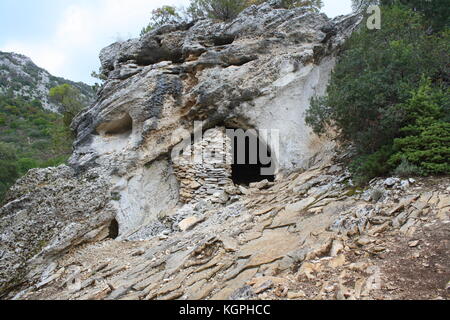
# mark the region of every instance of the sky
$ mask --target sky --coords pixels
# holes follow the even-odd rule
[[[100,50],[113,42],[139,36],[140,31],[148,22],[152,10],[163,5],[186,6],[190,0],[42,0],[0,0],[0,51],[21,53],[29,57],[39,66],[47,70],[53,75],[62,77],[75,81],[81,81],[92,84],[97,80],[90,77],[91,71],[98,71],[100,64],[98,56]],[[325,5],[323,10],[329,17],[333,17],[351,12],[351,0],[324,0]]]

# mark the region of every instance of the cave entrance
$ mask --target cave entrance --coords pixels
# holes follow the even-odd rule
[[[241,129],[233,129],[227,128],[227,135],[231,138],[232,146],[232,180],[235,185],[243,185],[247,186],[252,183],[262,181],[267,179],[270,182],[275,182],[275,177],[274,160],[272,152],[269,147],[259,136],[254,130],[245,131]],[[233,135],[231,135],[231,131],[235,131]]]
[[[108,238],[112,239],[116,239],[119,235],[119,225],[117,220],[115,218],[111,223],[109,227],[109,234]]]

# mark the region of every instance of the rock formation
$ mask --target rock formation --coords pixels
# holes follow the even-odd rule
[[[360,16],[345,16],[330,20],[324,14],[312,13],[299,8],[290,10],[280,9],[275,0],[261,5],[248,7],[234,21],[222,23],[205,20],[190,24],[167,25],[152,31],[140,38],[112,44],[101,51],[102,74],[108,78],[94,104],[75,119],[72,126],[77,136],[69,166],[33,170],[13,187],[0,211],[0,294],[10,297],[21,289],[27,289],[16,297],[51,297],[39,291],[58,280],[66,291],[59,297],[78,298],[218,298],[241,297],[244,291],[255,295],[275,286],[283,289],[283,280],[260,277],[252,285],[256,293],[243,286],[258,274],[276,274],[277,270],[293,272],[305,261],[328,254],[331,249],[337,257],[344,247],[335,234],[350,236],[364,232],[380,212],[367,208],[357,199],[342,202],[349,177],[343,170],[330,166],[335,147],[332,141],[315,136],[305,124],[304,115],[312,96],[324,93],[340,47],[360,22]],[[199,133],[206,136],[207,145],[194,141],[191,147],[204,151],[226,128],[262,131],[277,130],[280,144],[275,148],[263,135],[257,137],[271,148],[275,182],[263,178],[245,187],[234,183],[230,166],[217,164],[197,166],[175,161],[173,154],[180,144]],[[91,253],[102,257],[93,264],[73,261],[88,259]],[[340,214],[356,205],[362,208],[356,216]],[[128,260],[114,261],[120,251]],[[299,215],[305,211],[317,213],[312,217]],[[230,148],[225,147],[222,156],[230,157]],[[195,122],[202,124],[202,132],[196,132]],[[82,251],[64,257],[70,249]],[[389,220],[379,217],[382,227]],[[280,288],[280,297],[289,295]]]
[[[35,99],[39,100],[42,104],[43,108],[50,111],[56,112],[60,112],[60,106],[49,99],[48,93],[50,88],[64,84],[70,84],[79,90],[81,94],[80,98],[83,105],[89,105],[94,99],[95,93],[91,86],[81,82],[75,82],[53,76],[47,71],[35,65],[30,58],[20,54],[4,52],[0,52],[0,95],[10,94],[15,97],[20,97],[31,101]]]
[[[349,176],[339,165],[326,165],[312,168],[304,173],[294,173],[273,183],[264,182],[251,185],[239,201],[224,207],[201,201],[194,205],[187,205],[170,219],[177,227],[158,236],[138,241],[123,241],[109,240],[80,246],[49,265],[36,283],[17,295],[15,299],[119,299],[124,300],[147,299],[294,299],[448,299],[449,253],[450,181],[444,178],[438,184],[432,179],[411,180],[391,179],[374,180],[366,192],[348,186]]]

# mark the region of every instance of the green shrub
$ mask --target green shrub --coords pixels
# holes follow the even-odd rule
[[[339,127],[342,140],[351,140],[362,153],[370,153],[389,143],[398,136],[404,116],[396,106],[410,97],[410,92],[417,87],[423,75],[438,81],[447,78],[449,59],[442,42],[448,43],[449,37],[429,37],[423,27],[420,15],[411,11],[396,7],[383,9],[383,28],[379,30],[369,30],[363,27],[352,35],[348,41],[333,74],[325,99],[317,100],[312,104],[313,108],[307,111],[307,123],[320,134],[325,124],[332,123]]]
[[[442,120],[448,117],[449,91],[438,88],[432,86],[430,79],[423,79],[418,89],[412,93],[412,97],[405,103],[398,106],[405,114],[404,126],[400,131],[403,136],[394,140],[394,150],[397,152],[390,158],[390,165],[399,165],[400,162],[406,161],[412,165],[417,167],[422,174],[450,174],[450,123]]]
[[[26,174],[28,170],[38,167],[57,166],[67,161],[72,149],[73,135],[67,126],[70,122],[70,116],[65,118],[59,114],[53,113],[43,109],[39,101],[14,96],[11,92],[5,95],[0,95],[0,199],[3,199],[4,195],[10,186],[21,176]],[[70,111],[76,112],[79,100],[75,101],[78,97],[71,94],[78,91],[66,87],[53,90],[53,95]]]
[[[317,12],[323,7],[323,1],[321,0],[283,0],[282,5],[283,7],[288,9],[296,7],[303,7],[312,11]]]
[[[79,89],[71,85],[67,84],[63,84],[50,89],[49,94],[51,101],[58,103],[61,107],[64,119],[65,126],[69,128],[74,117],[84,109],[85,107],[81,100],[81,93]]]
[[[448,0],[352,0],[353,8],[356,11],[361,11],[370,5],[376,5],[380,4],[385,6],[388,5],[402,5],[422,14],[426,20],[426,27],[431,26],[435,32],[450,26],[450,8]]]
[[[206,18],[224,21],[228,21],[237,17],[239,13],[249,6],[261,4],[267,0],[191,0],[187,8],[178,9],[172,6],[163,6],[152,11],[151,15],[150,22],[146,27],[141,30],[141,36],[154,29],[163,25],[184,22],[193,21]],[[281,7],[286,8],[303,7],[312,11],[318,12],[323,5],[323,0],[282,0]],[[96,72],[92,74],[96,77]]]
[[[447,29],[437,34],[430,34],[425,20],[422,15],[403,6],[382,6],[383,24],[381,30],[369,30],[363,23],[360,29],[353,34],[344,46],[343,51],[334,71],[325,98],[312,98],[311,106],[306,113],[306,122],[318,134],[324,134],[331,127],[337,132],[339,141],[350,143],[355,146],[357,155],[351,166],[357,183],[364,183],[376,176],[389,174],[392,170],[400,166],[403,158],[419,168],[420,172],[428,174],[447,173],[449,164],[448,145],[449,96],[448,87],[450,60],[448,53],[450,49],[450,33]]]
[[[349,166],[354,178],[355,185],[361,186],[367,184],[371,180],[376,177],[385,175],[391,171],[392,167],[388,162],[393,153],[391,146],[385,146],[373,154],[360,156],[354,159],[350,166]]]
[[[152,11],[151,18],[151,22],[146,26],[148,27],[143,28],[141,32],[141,36],[154,29],[163,25],[168,24],[178,23],[184,20],[176,8],[172,6],[163,6]]]
[[[397,176],[404,178],[408,178],[414,176],[418,176],[423,175],[423,173],[419,167],[411,163],[405,158],[403,158],[402,161],[399,166],[395,169],[393,173]]]
[[[384,195],[385,191],[381,189],[375,189],[373,190],[372,190],[371,194],[371,198],[374,202],[378,202]]]
[[[441,121],[435,122],[429,120],[424,122],[418,121],[417,125],[415,129],[417,133],[403,138],[396,139],[394,145],[395,149],[399,151],[389,160],[392,165],[404,159],[420,168],[420,172],[427,175],[434,174],[434,175],[445,174],[450,174],[450,123]]]
[[[17,165],[18,163],[18,168],[20,175],[24,175],[31,169],[38,167],[39,165],[37,160],[29,158],[22,158],[18,160]]]
[[[238,14],[246,8],[252,5],[264,3],[266,0],[191,0],[190,4],[187,10],[189,17],[194,20],[201,18],[210,18],[225,21],[231,20],[237,17]],[[319,11],[323,4],[323,0],[282,0],[281,6],[288,9],[296,7],[303,7],[312,11]]]
[[[6,192],[10,186],[14,183],[19,176],[19,170],[17,164],[17,158],[15,149],[11,145],[0,142],[0,203],[2,202]]]
[[[224,21],[232,20],[243,10],[248,6],[246,2],[241,0],[192,0],[187,10],[190,17],[195,20],[196,19],[209,18],[216,19]]]

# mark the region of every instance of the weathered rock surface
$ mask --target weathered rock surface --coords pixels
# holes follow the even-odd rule
[[[299,181],[307,180],[310,172],[293,174],[277,182],[272,187],[243,196],[240,202],[223,208],[209,208],[204,214],[202,224],[193,229],[176,231],[168,237],[155,237],[150,240],[127,242],[109,240],[94,244],[87,244],[58,259],[50,271],[45,274],[40,283],[23,292],[16,299],[140,299],[144,300],[199,299],[323,299],[331,300],[376,299],[449,299],[447,288],[450,276],[449,239],[450,207],[448,203],[450,194],[446,189],[450,180],[444,178],[438,185],[429,179],[420,179],[413,188],[387,191],[383,200],[376,202],[363,200],[363,193],[343,197],[350,189],[347,173],[329,175],[330,166],[314,170],[318,188],[332,183],[334,188],[326,193],[310,192],[315,200],[295,211],[295,219],[288,218],[289,223],[278,224],[288,212],[284,209],[305,197],[288,193]],[[398,205],[398,201],[406,204],[393,215],[385,215]],[[397,226],[392,222],[403,214],[408,218]],[[426,210],[417,209],[422,200],[426,203]],[[340,224],[347,218],[355,223]],[[373,221],[384,220],[383,225]]]
[[[102,72],[108,77],[94,105],[76,118],[72,125],[77,134],[74,152],[69,162],[71,166],[32,171],[14,187],[5,206],[0,209],[0,264],[1,268],[0,294],[19,284],[47,283],[38,276],[59,257],[75,245],[108,237],[108,228],[118,240],[138,240],[161,239],[163,248],[152,242],[155,247],[145,258],[155,255],[156,262],[147,263],[144,274],[136,273],[137,279],[123,279],[111,286],[104,287],[105,280],[87,279],[70,288],[71,292],[95,285],[101,291],[89,293],[91,298],[124,298],[132,287],[140,288],[147,297],[179,297],[185,294],[177,281],[169,281],[163,288],[149,287],[173,276],[188,277],[185,273],[174,272],[183,266],[196,266],[208,260],[211,265],[196,273],[187,272],[197,286],[195,297],[206,298],[216,287],[207,279],[218,273],[228,271],[224,277],[238,281],[228,287],[238,290],[256,268],[269,262],[277,262],[292,248],[276,238],[288,232],[277,228],[295,228],[299,205],[305,191],[321,203],[305,203],[306,206],[328,204],[333,200],[319,197],[333,189],[334,185],[317,186],[321,181],[311,181],[312,188],[301,190],[302,183],[292,186],[298,193],[291,202],[291,192],[283,189],[270,195],[276,203],[271,211],[266,207],[259,208],[260,224],[250,233],[242,232],[254,215],[245,212],[238,187],[231,198],[226,192],[211,192],[216,201],[200,207],[178,208],[180,188],[170,156],[173,148],[194,132],[194,121],[202,121],[205,130],[216,126],[249,129],[278,129],[280,137],[280,146],[272,150],[278,177],[322,163],[328,163],[334,154],[334,144],[314,135],[304,122],[304,113],[312,96],[324,93],[339,47],[361,20],[358,16],[341,17],[331,20],[324,15],[297,9],[290,10],[278,9],[277,0],[250,7],[229,24],[203,20],[191,25],[164,26],[140,38],[113,44],[101,52]],[[273,249],[274,256],[250,256],[244,252],[238,261],[216,258],[225,250],[220,239],[211,239],[210,234],[223,235],[222,222],[232,219],[229,237],[246,242],[250,239],[280,243],[281,253]],[[210,218],[192,230],[192,238],[177,238],[172,235],[182,220],[193,216]],[[101,272],[104,279],[130,268],[118,265],[112,269],[108,267]],[[156,257],[168,249],[176,251],[168,260]],[[270,212],[274,215],[283,212],[274,225],[266,218]],[[251,195],[256,188],[245,189],[246,196]],[[210,224],[214,226],[213,230],[201,231]],[[159,269],[170,270],[166,278]],[[334,212],[333,208],[324,207],[324,212]],[[298,205],[285,208],[286,202]],[[114,230],[116,220],[120,230]],[[186,252],[179,248],[193,248]]]
[[[13,187],[8,196],[9,202],[0,209],[0,293],[25,278],[33,278],[38,275],[64,251],[81,243],[101,240],[108,237],[110,222],[115,218],[115,211],[110,202],[109,183],[98,170],[91,170],[80,176],[75,176],[73,168],[62,166],[57,168],[41,169],[33,169]]]

